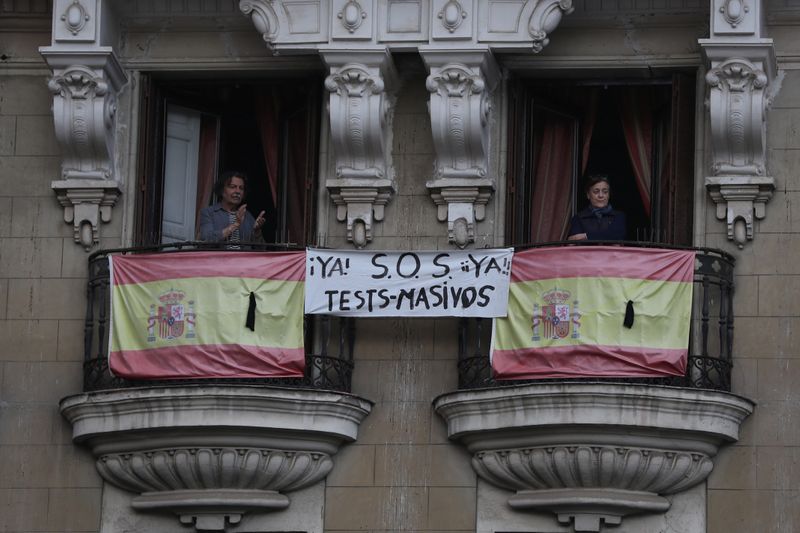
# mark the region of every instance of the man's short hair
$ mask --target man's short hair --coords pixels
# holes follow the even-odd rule
[[[609,176],[606,174],[592,174],[586,177],[584,188],[584,192],[588,193],[591,188],[598,183],[605,182],[611,190],[611,186]]]
[[[242,197],[245,198],[248,190],[248,179],[246,173],[238,171],[227,171],[221,175],[215,186],[215,192],[218,197],[221,197],[225,186],[235,177],[240,178],[243,182],[244,188]]]

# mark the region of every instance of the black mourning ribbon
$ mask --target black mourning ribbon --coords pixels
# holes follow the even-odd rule
[[[634,321],[634,315],[633,302],[630,300],[627,301],[625,315],[623,325],[629,329],[633,327]]]
[[[255,322],[256,300],[254,292],[250,292],[249,298],[249,302],[245,326],[254,332]]]

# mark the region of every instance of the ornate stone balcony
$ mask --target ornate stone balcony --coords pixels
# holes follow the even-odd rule
[[[753,403],[745,398],[718,391],[635,384],[562,382],[451,392],[436,399],[434,408],[446,421],[450,438],[464,445],[472,455],[472,467],[481,479],[511,492],[507,502],[514,510],[536,510],[554,512],[559,523],[572,524],[576,532],[600,532],[602,525],[619,525],[625,516],[641,513],[664,513],[671,505],[665,496],[680,492],[704,481],[713,468],[713,458],[722,444],[737,440],[739,425],[752,412]]]
[[[353,322],[341,320],[335,329],[327,316],[314,325],[306,318],[307,346],[320,346],[318,353],[308,353],[304,378],[143,381],[130,381],[110,375],[107,364],[109,279],[107,251],[91,255],[85,341],[84,392],[66,397],[61,401],[61,412],[73,427],[73,442],[89,447],[95,457],[98,472],[107,483],[131,493],[130,506],[134,511],[172,515],[199,532],[223,532],[240,523],[247,514],[272,513],[289,509],[293,492],[309,488],[325,478],[333,467],[333,457],[341,445],[357,439],[359,426],[371,410],[372,403],[349,393],[354,335]],[[339,352],[333,356],[328,353],[328,343],[338,346]],[[198,247],[197,243],[170,245],[170,247]]]
[[[557,522],[577,532],[600,532],[631,515],[665,513],[671,506],[669,498],[703,482],[712,471],[714,458],[722,445],[738,440],[740,423],[754,410],[753,401],[730,393],[733,331],[732,295],[734,258],[718,250],[696,249],[693,317],[686,375],[672,378],[595,378],[495,381],[491,374],[488,352],[488,324],[479,320],[462,320],[460,331],[459,391],[442,395],[433,402],[436,412],[446,420],[449,438],[462,444],[472,455],[472,466],[481,480],[506,491],[506,502],[515,511],[533,511],[553,513]]]

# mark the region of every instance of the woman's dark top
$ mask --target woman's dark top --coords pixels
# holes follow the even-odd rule
[[[600,209],[596,209],[589,206],[577,213],[572,219],[568,236],[583,233],[587,233],[587,240],[625,240],[626,236],[626,222],[625,215],[622,211],[613,210],[610,205],[605,208]]]

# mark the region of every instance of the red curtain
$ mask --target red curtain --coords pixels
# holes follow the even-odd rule
[[[279,130],[278,113],[277,108],[279,104],[278,98],[273,87],[266,87],[256,93],[255,98],[256,118],[259,129],[267,176],[272,196],[273,204],[278,209],[278,170]]]
[[[196,213],[210,204],[218,164],[219,126],[219,117],[203,114],[201,124],[198,169],[198,177],[196,203]],[[196,216],[195,235],[199,233],[200,216]]]
[[[285,233],[288,242],[302,245],[306,243],[305,234],[306,196],[305,191],[309,162],[307,156],[309,145],[308,137],[310,133],[307,123],[307,114],[304,109],[293,114],[287,121],[289,150],[289,160],[287,166],[288,173],[286,181],[286,211],[285,215],[286,225]]]
[[[570,218],[571,195],[575,126],[574,121],[568,117],[545,111],[543,115],[544,122],[540,140],[535,146],[535,173],[532,196],[530,238],[532,242],[542,242],[560,240],[566,231]]]
[[[541,242],[561,240],[567,236],[571,217],[572,185],[573,172],[583,174],[587,165],[591,138],[596,118],[597,91],[591,91],[587,100],[585,92],[574,97],[582,96],[584,111],[582,119],[563,113],[540,107],[533,112],[538,115],[534,119],[539,138],[534,147],[534,173],[530,228],[530,242]],[[579,151],[576,155],[575,136],[579,127],[582,133]]]
[[[649,91],[645,91],[638,87],[630,87],[622,90],[620,101],[620,115],[626,144],[635,177],[638,190],[647,216],[651,215],[651,182],[653,143],[653,119],[652,104]]]

